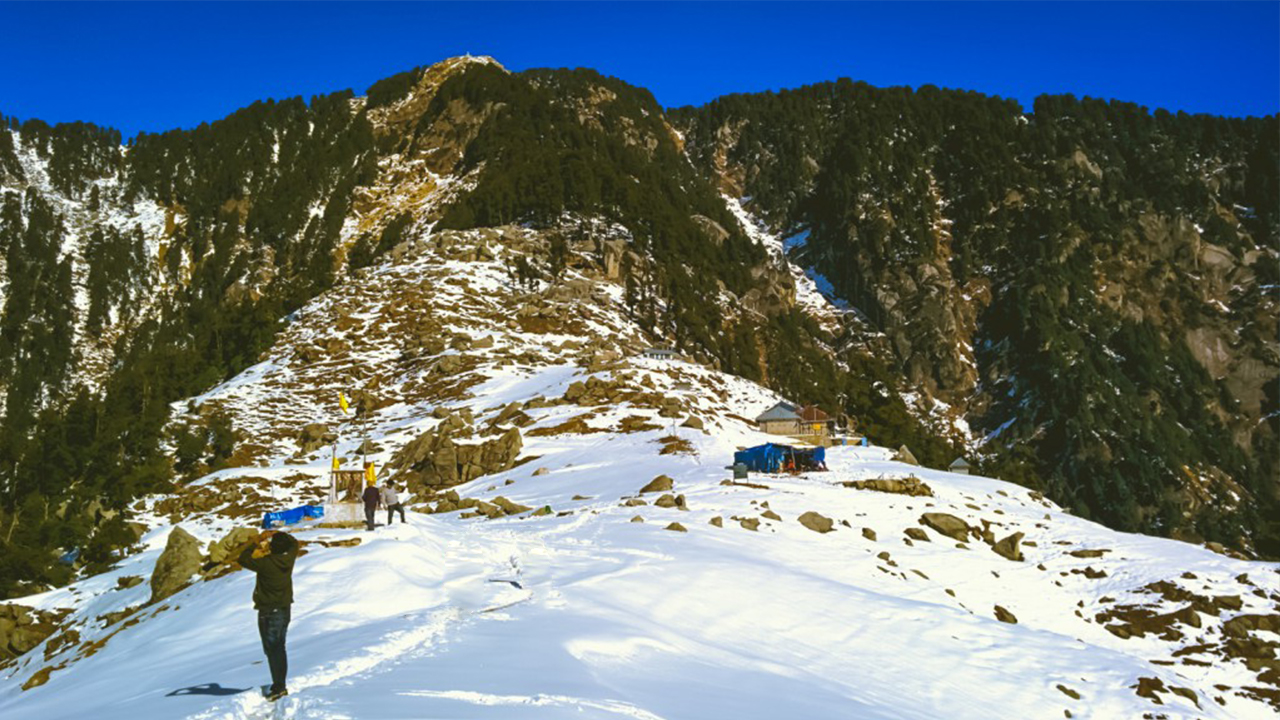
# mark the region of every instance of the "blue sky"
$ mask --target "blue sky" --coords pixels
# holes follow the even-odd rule
[[[197,3],[77,4],[0,2],[0,27],[5,47],[0,64],[0,113],[58,121],[85,120],[121,129],[126,136],[215,120],[257,99],[307,96],[349,88],[359,93],[381,77],[462,53],[492,55],[509,68],[587,66],[649,89],[666,106],[703,103],[721,94],[784,88],[845,76],[879,86],[932,84],[1016,98],[1028,109],[1036,94],[1065,92],[1134,101],[1149,107],[1238,116],[1280,112],[1280,2],[1222,3],[766,3],[471,3],[423,4]]]

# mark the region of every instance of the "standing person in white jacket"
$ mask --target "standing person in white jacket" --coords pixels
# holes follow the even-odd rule
[[[396,487],[394,483],[389,483],[382,489],[382,503],[387,510],[388,516],[387,524],[391,525],[394,512],[399,511],[402,523],[407,522],[402,504],[398,498]]]

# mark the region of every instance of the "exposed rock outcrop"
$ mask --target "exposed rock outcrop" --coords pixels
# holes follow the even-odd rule
[[[15,658],[33,649],[56,631],[58,622],[65,613],[48,612],[17,604],[0,604],[0,660]]]
[[[478,477],[507,470],[513,467],[523,447],[521,432],[513,426],[497,437],[479,442],[460,442],[472,438],[470,412],[447,414],[437,427],[421,435],[400,450],[389,464],[389,468],[397,473],[396,478],[406,481],[411,492],[448,487],[468,482]]]

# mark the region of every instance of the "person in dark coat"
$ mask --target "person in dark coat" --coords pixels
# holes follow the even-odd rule
[[[362,495],[364,505],[367,528],[370,532],[375,529],[375,522],[374,518],[376,510],[381,502],[381,494],[373,482],[369,482]]]
[[[288,694],[286,686],[287,665],[286,636],[291,617],[291,605],[293,601],[292,573],[299,546],[298,541],[286,532],[266,531],[259,535],[257,544],[244,550],[237,559],[241,566],[254,572],[257,576],[253,596],[254,607],[258,612],[258,628],[272,678],[272,684],[267,692],[267,699],[273,701]]]

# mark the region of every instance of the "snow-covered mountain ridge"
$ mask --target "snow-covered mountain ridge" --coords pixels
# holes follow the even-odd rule
[[[356,459],[367,427],[370,457],[385,477],[406,481],[415,496],[409,522],[375,530],[298,527],[308,552],[297,564],[290,644],[292,693],[275,712],[294,718],[537,717],[713,718],[717,717],[1004,718],[1272,718],[1280,565],[1228,558],[1188,544],[1114,532],[1068,514],[1038,495],[1009,483],[903,465],[885,448],[832,448],[829,472],[728,481],[733,450],[771,439],[745,422],[779,398],[759,385],[696,363],[640,358],[649,340],[629,316],[622,286],[608,279],[603,242],[573,243],[563,277],[523,284],[508,268],[552,241],[548,232],[508,227],[473,231],[415,231],[386,257],[298,310],[260,363],[202,395],[174,405],[175,425],[222,408],[240,431],[236,464],[135,508],[148,527],[140,548],[111,571],[17,603],[68,613],[57,632],[4,670],[0,706],[6,718],[78,717],[88,706],[105,718],[233,718],[270,716],[255,690],[265,679],[250,600],[252,575],[219,562],[177,593],[152,604],[150,576],[176,525],[205,545],[258,521],[260,512],[318,499],[326,489],[330,450],[306,429],[315,422],[337,435],[339,456]],[[409,452],[424,437],[448,434],[451,449],[519,437],[515,462],[447,490]],[[341,389],[366,411],[360,418],[344,415],[335,402]],[[799,519],[811,511],[831,520],[831,533],[812,530]],[[639,492],[659,475],[671,479],[671,491]]]

